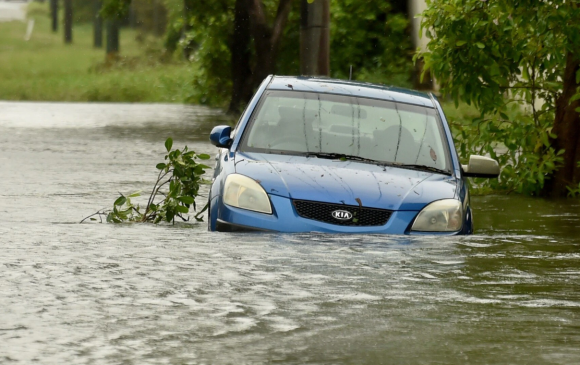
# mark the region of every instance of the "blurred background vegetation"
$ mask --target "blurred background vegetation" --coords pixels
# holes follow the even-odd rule
[[[191,72],[195,65],[178,58],[166,57],[163,46],[163,38],[154,34],[147,24],[133,28],[128,26],[123,28],[121,38],[122,55],[114,62],[105,62],[105,50],[93,47],[92,9],[82,0],[75,0],[75,5],[73,34],[74,39],[72,44],[64,45],[61,25],[57,33],[51,32],[48,2],[41,3],[35,2],[28,4],[28,18],[35,20],[34,30],[29,41],[24,40],[27,24],[19,21],[0,23],[0,79],[2,83],[0,90],[0,99],[9,100],[140,102],[183,102],[190,97],[192,85]]]
[[[572,109],[580,98],[580,67],[565,80],[563,70],[568,68],[563,56],[578,48],[580,37],[576,28],[580,14],[578,2],[529,0],[533,6],[521,7],[518,2],[484,2],[476,0],[453,1],[453,7],[447,0],[431,0],[422,15],[425,28],[431,35],[422,52],[416,55],[408,0],[331,0],[330,5],[330,77],[348,79],[351,65],[354,80],[416,88],[432,86],[430,73],[435,74],[443,92],[449,95],[443,103],[461,160],[465,164],[471,154],[487,154],[499,160],[503,169],[499,180],[475,180],[475,192],[517,192],[535,195],[580,196],[580,164],[577,157],[563,155],[575,151],[580,132],[577,113],[570,113],[571,127],[557,133],[556,107]],[[287,75],[300,75],[301,17],[306,1],[293,0],[43,0],[28,4],[28,21],[0,22],[0,100],[87,101],[120,102],[166,102],[201,104],[226,109],[234,116],[239,113],[265,75],[272,73]],[[103,46],[94,46],[93,29],[98,14],[104,19]],[[574,171],[556,190],[545,184],[556,171]],[[58,31],[52,29],[50,6],[55,1],[59,2]],[[119,47],[111,47],[110,27],[112,23],[120,26]],[[536,77],[520,76],[520,70],[531,68],[533,74],[546,78],[540,87],[535,84]],[[63,32],[64,24],[72,24],[72,42],[64,43]],[[565,82],[578,89],[561,99]],[[66,22],[63,12],[66,3],[72,10],[72,22]],[[423,84],[416,75],[424,63],[427,83]],[[31,38],[24,40],[32,19],[36,22]],[[531,26],[528,19],[541,19],[547,26]],[[280,38],[271,36],[277,25],[281,29]],[[540,63],[536,62],[540,49],[543,53]],[[567,147],[558,142],[570,140]],[[500,24],[511,24],[501,29]]]
[[[114,60],[106,59],[104,50],[93,47],[93,22],[95,15],[94,1],[73,0],[73,43],[65,45],[62,39],[63,6],[61,0],[58,33],[50,30],[50,9],[48,1],[33,2],[28,5],[28,18],[36,20],[34,30],[29,42],[23,40],[27,24],[16,21],[0,24],[0,79],[4,80],[0,92],[0,99],[9,100],[154,102],[185,102],[227,108],[232,87],[230,46],[233,32],[234,0],[217,0],[210,2],[196,2],[188,15],[184,8],[184,0],[133,0],[128,11],[121,20],[120,53]],[[411,43],[409,16],[397,1],[373,0],[365,2],[349,0],[332,0],[331,5],[331,77],[348,78],[349,66],[353,66],[354,76],[357,80],[411,87],[412,58],[414,50]],[[275,68],[277,74],[299,75],[300,1],[294,1],[281,41]],[[277,0],[265,0],[264,4],[269,16],[275,16]]]

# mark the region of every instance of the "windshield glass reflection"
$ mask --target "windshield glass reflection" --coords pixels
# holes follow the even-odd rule
[[[354,156],[379,162],[422,165],[443,170],[449,169],[440,125],[435,109],[381,100],[339,95],[289,91],[269,91],[258,107],[242,139],[241,150],[268,153],[290,153],[310,155],[314,153],[335,154]]]

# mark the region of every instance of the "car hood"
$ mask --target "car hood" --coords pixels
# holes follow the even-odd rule
[[[435,173],[392,167],[385,167],[353,161],[343,161],[301,156],[237,152],[235,158],[235,172],[247,176],[259,182],[268,194],[303,200],[309,200],[395,210],[420,210],[429,203],[435,200],[456,197],[457,178]]]

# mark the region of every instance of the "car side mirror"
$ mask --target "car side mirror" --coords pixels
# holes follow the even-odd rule
[[[217,147],[224,148],[229,148],[233,141],[230,136],[231,132],[231,126],[217,126],[213,128],[210,134],[210,142]]]
[[[492,158],[481,156],[475,155],[471,155],[469,161],[469,165],[461,165],[464,172],[464,176],[469,177],[498,178],[500,172],[500,168],[498,162]]]

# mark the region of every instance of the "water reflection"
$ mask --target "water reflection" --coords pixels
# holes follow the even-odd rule
[[[481,234],[516,234],[551,235],[565,237],[576,237],[580,235],[580,201],[567,199],[555,200],[517,196],[491,196],[474,198],[474,202],[483,210],[484,214],[477,215],[478,211],[476,211],[475,222]]]
[[[173,134],[176,146],[186,143],[198,152],[216,152],[199,134],[224,121],[223,116],[209,109],[166,105],[150,106],[116,105],[0,103],[0,131],[0,234],[4,248],[0,260],[0,362],[31,363],[157,364],[254,363],[338,363],[351,364],[404,363],[484,364],[521,363],[571,364],[580,362],[580,251],[578,202],[550,201],[518,197],[473,197],[477,236],[453,238],[310,234],[288,235],[207,233],[204,223],[172,226],[77,224],[80,219],[113,201],[118,191],[149,190],[165,138]]]

